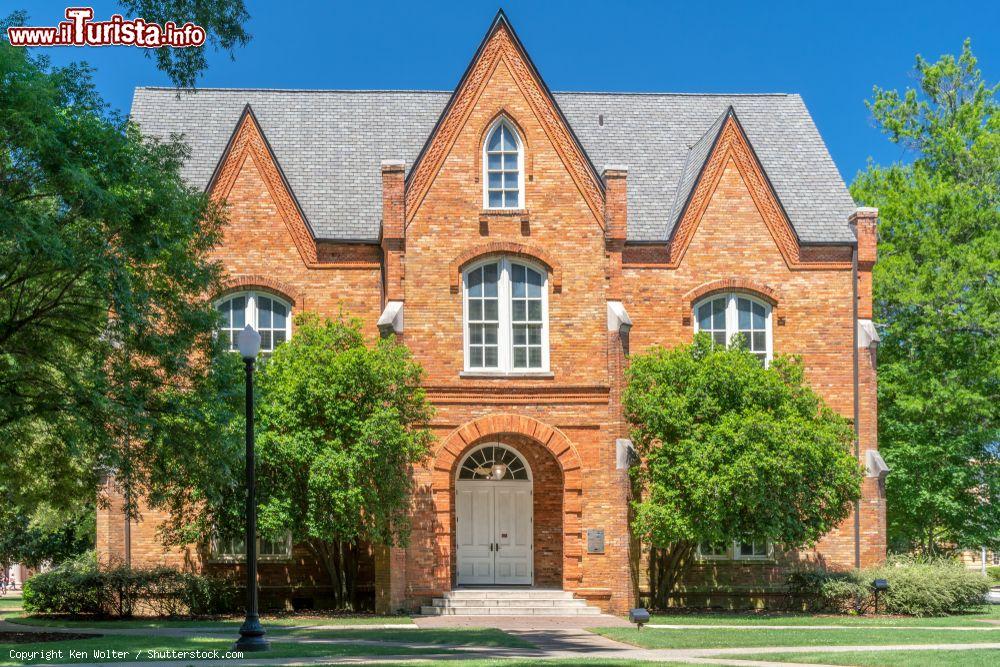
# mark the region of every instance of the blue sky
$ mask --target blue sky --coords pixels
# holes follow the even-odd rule
[[[454,89],[498,7],[503,7],[551,90],[559,91],[730,92],[797,92],[804,98],[842,174],[849,183],[870,158],[885,164],[907,157],[876,130],[864,105],[874,85],[899,89],[914,85],[913,64],[917,52],[932,60],[945,52],[958,53],[963,39],[969,36],[987,81],[1000,79],[1000,3],[951,0],[945,3],[916,0],[905,2],[748,2],[710,1],[630,2],[552,1],[370,2],[247,1],[253,40],[230,60],[224,53],[210,54],[210,68],[200,82],[201,86],[360,89]],[[170,83],[136,47],[48,48],[54,64],[84,59],[96,68],[95,80],[102,94],[114,107],[127,112],[134,86]],[[65,3],[12,0],[7,7],[27,9],[33,25],[53,25],[62,18]],[[119,9],[115,2],[93,2],[96,19],[104,19]]]

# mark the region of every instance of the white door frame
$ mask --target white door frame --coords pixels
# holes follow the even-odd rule
[[[470,456],[481,449],[500,446],[516,454],[527,471],[528,480],[515,480],[455,479],[455,513],[456,585],[532,585],[534,580],[533,521],[533,475],[523,456],[514,448],[501,443],[493,442],[474,449],[464,456],[457,469],[456,476],[461,472],[463,465]],[[498,569],[509,572],[509,566],[523,561],[527,564],[527,577],[517,577],[501,574]],[[516,533],[518,517],[527,519],[527,544],[517,544]],[[516,512],[527,497],[527,516]],[[505,502],[512,506],[499,506]]]

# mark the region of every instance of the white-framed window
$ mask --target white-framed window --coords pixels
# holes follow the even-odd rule
[[[268,292],[248,291],[228,295],[216,302],[216,307],[222,318],[222,323],[219,333],[230,350],[237,350],[237,336],[248,322],[261,334],[261,354],[268,355],[280,344],[290,338],[291,328],[290,304]]]
[[[771,308],[769,304],[742,293],[714,294],[695,305],[694,314],[695,332],[708,332],[716,345],[730,345],[737,334],[742,334],[745,338],[748,349],[759,358],[765,366],[773,357],[772,339]]]
[[[210,546],[212,559],[218,561],[245,561],[246,557],[245,541],[243,537],[217,538],[212,539]],[[275,561],[286,560],[290,559],[292,554],[292,543],[291,534],[289,533],[276,539],[258,537],[257,544],[258,559]]]
[[[500,118],[494,124],[486,135],[486,140],[483,147],[483,161],[484,209],[524,209],[524,157],[523,144],[518,134],[506,119]]]
[[[720,560],[729,558],[729,544],[725,541],[717,543],[699,543],[697,550],[697,557],[702,560]]]
[[[734,541],[734,558],[737,560],[762,560],[772,558],[772,547],[771,543],[765,540],[757,540],[752,539],[748,540]]]
[[[548,275],[544,268],[524,260],[502,257],[481,261],[463,272],[464,352],[466,372],[509,373],[546,373],[549,368],[547,294]]]
[[[725,541],[713,544],[705,543],[699,543],[697,548],[696,557],[700,560],[768,560],[773,558],[773,546],[769,541],[749,539],[751,540],[741,540]]]

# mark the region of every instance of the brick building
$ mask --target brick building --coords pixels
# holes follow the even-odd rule
[[[856,208],[800,97],[786,94],[743,95],[551,93],[502,12],[495,19],[454,92],[262,90],[137,89],[131,114],[149,136],[183,135],[192,152],[183,172],[189,182],[228,202],[231,219],[217,253],[229,278],[218,305],[233,332],[249,321],[263,332],[265,348],[293,335],[291,314],[305,310],[333,316],[342,310],[363,319],[370,335],[398,335],[425,369],[426,390],[436,409],[434,454],[417,472],[410,546],[372,554],[373,582],[382,609],[414,608],[458,585],[516,585],[562,588],[598,607],[623,612],[636,598],[642,554],[627,528],[629,441],[619,401],[628,355],[654,346],[685,343],[701,328],[723,340],[740,330],[764,360],[775,354],[801,354],[809,381],[831,406],[857,424],[859,460],[868,468],[861,503],[849,519],[808,552],[777,555],[768,543],[739,542],[705,551],[685,594],[714,604],[717,595],[756,596],[774,589],[790,561],[804,560],[846,568],[878,562],[885,554],[885,511],[876,441],[875,342],[871,319],[871,273],[876,251],[876,210]],[[158,514],[147,510],[140,524],[129,526],[132,562],[221,567],[240,545],[165,550],[154,537]],[[270,592],[320,590],[323,577],[304,549],[287,544],[263,544],[262,585]],[[99,516],[98,547],[104,557],[123,554],[125,526],[114,504]]]

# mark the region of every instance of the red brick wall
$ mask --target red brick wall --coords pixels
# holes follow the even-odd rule
[[[397,166],[383,166],[384,212],[393,220],[383,247],[320,244],[313,257],[301,248],[302,224],[259,151],[224,170],[231,220],[217,255],[234,279],[253,282],[248,276],[264,276],[288,287],[297,312],[306,309],[333,316],[341,310],[362,318],[371,337],[384,300],[383,285],[388,273],[392,297],[405,300],[405,341],[426,372],[426,389],[437,410],[432,427],[442,449],[416,470],[411,543],[406,549],[376,553],[381,608],[412,607],[452,587],[453,463],[466,446],[485,437],[507,438],[538,463],[541,475],[563,479],[563,496],[536,494],[536,536],[538,584],[555,582],[613,611],[623,611],[635,600],[630,571],[626,472],[616,468],[615,438],[625,435],[619,407],[625,344],[633,354],[656,344],[670,346],[691,341],[691,292],[713,281],[730,280],[766,285],[776,305],[773,332],[774,352],[802,356],[810,384],[842,415],[853,417],[854,394],[852,369],[854,334],[850,249],[790,249],[787,228],[776,241],[774,201],[769,208],[751,161],[725,157],[714,174],[683,254],[665,246],[621,247],[627,171],[614,171],[607,211],[594,209],[594,198],[604,195],[558,122],[541,89],[502,30],[486,48],[436,137],[403,191]],[[543,377],[463,377],[462,294],[453,290],[455,270],[485,244],[540,249],[539,259],[554,269],[548,285],[551,375]],[[518,127],[526,148],[525,210],[506,216],[483,211],[480,153],[485,130],[502,112]],[[862,506],[862,558],[869,563],[884,556],[884,500],[876,484],[868,481]],[[802,558],[848,568],[854,562],[853,520],[847,522]],[[874,372],[870,358],[862,358],[862,451],[874,445]],[[607,299],[621,297],[635,325],[625,341],[606,330]],[[605,529],[606,553],[585,554],[586,529]],[[152,545],[156,514],[147,513],[145,522],[133,532],[134,540]],[[114,531],[107,516],[99,520],[99,543],[114,551]],[[757,564],[739,569],[769,581],[778,575]],[[283,584],[301,576],[290,569],[282,571]]]

